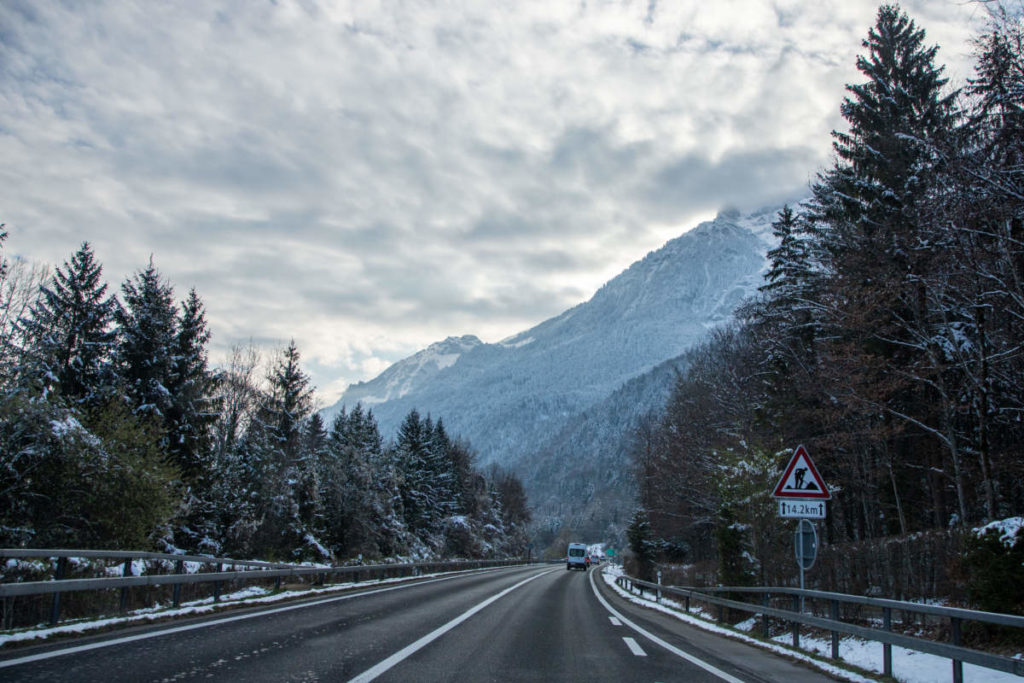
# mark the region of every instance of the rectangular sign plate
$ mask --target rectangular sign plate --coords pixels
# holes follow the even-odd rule
[[[826,504],[824,500],[792,500],[778,499],[779,511],[779,516],[785,518],[812,519],[826,519]]]

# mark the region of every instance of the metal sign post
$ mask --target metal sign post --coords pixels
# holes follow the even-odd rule
[[[815,525],[807,519],[801,519],[798,524],[794,538],[796,560],[800,568],[800,589],[805,590],[805,571],[810,569],[815,562],[818,542]],[[802,594],[800,602],[802,613],[804,600]]]
[[[812,567],[816,558],[818,541],[815,525],[809,519],[826,519],[826,501],[831,499],[831,494],[826,483],[819,473],[807,450],[802,446],[798,446],[792,456],[772,494],[778,503],[779,516],[785,518],[795,518],[799,520],[794,539],[795,555],[800,571],[800,588],[802,592],[805,588],[805,571]],[[799,604],[800,612],[804,611],[804,598],[801,593]]]

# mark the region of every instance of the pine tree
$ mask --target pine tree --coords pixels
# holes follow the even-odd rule
[[[40,299],[26,322],[38,367],[43,374],[44,384],[73,402],[97,400],[97,394],[104,382],[114,345],[114,335],[111,329],[116,301],[106,297],[107,285],[102,282],[102,267],[96,261],[89,242],[84,242],[79,250],[55,272],[48,286],[42,288]]]
[[[292,559],[325,559],[312,529],[302,520],[303,510],[314,511],[319,503],[303,498],[303,469],[308,463],[303,450],[303,426],[312,412],[314,396],[308,377],[300,368],[300,354],[293,340],[287,347],[281,350],[268,371],[266,392],[258,392],[255,401],[257,405],[238,447],[244,466],[249,469],[255,521],[250,539],[253,549],[268,557],[286,557]]]
[[[777,373],[785,373],[793,363],[809,365],[820,316],[815,300],[821,273],[812,254],[814,248],[804,220],[787,205],[779,213],[772,225],[773,234],[778,241],[778,246],[768,251],[769,268],[765,276],[766,283],[758,289],[763,295],[746,314],[751,317],[757,333],[768,341],[770,359]]]
[[[907,473],[900,468],[912,457],[918,473],[935,470],[938,442],[949,446],[961,517],[965,514],[964,482],[959,472],[960,452],[945,434],[951,427],[951,395],[942,385],[941,349],[935,344],[942,321],[935,318],[929,302],[943,294],[930,288],[943,264],[929,210],[945,160],[935,151],[948,140],[960,117],[954,92],[947,92],[942,68],[934,64],[938,48],[924,46],[925,33],[895,5],[883,5],[863,45],[868,52],[858,58],[857,68],[868,80],[850,86],[840,111],[849,124],[848,132],[833,132],[836,165],[818,179],[807,214],[823,267],[823,281],[817,297],[826,343],[817,359],[817,384],[827,388],[827,399],[818,403],[834,413],[830,420],[843,426],[832,430],[835,445],[847,452],[850,477],[864,488],[849,497],[861,503],[849,511],[865,525],[864,534],[877,535],[876,518],[859,512],[879,503],[879,491],[894,490],[893,482]],[[938,440],[921,449],[908,437],[931,436]],[[915,406],[936,406],[931,413],[916,412]],[[919,487],[944,485],[936,479]]]
[[[177,322],[167,388],[170,394],[166,417],[169,453],[187,481],[191,482],[208,474],[211,466],[212,445],[212,427],[219,414],[219,401],[214,394],[218,382],[209,368],[206,347],[210,337],[203,306],[196,292],[193,288],[182,305]]]
[[[378,538],[381,533],[378,502],[374,485],[374,474],[363,415],[358,405],[350,415],[343,411],[336,416],[329,434],[321,484],[325,518],[325,537],[337,556],[347,558],[379,554]]]
[[[989,168],[995,170],[1010,170],[1016,181],[1006,178],[1019,189],[1024,179],[1020,170],[1024,164],[1024,28],[1018,18],[1013,18],[1004,8],[1000,7],[994,11],[989,29],[976,42],[978,56],[975,77],[970,79],[966,92],[976,100],[970,120],[970,129],[979,139],[981,157]]]
[[[850,127],[848,132],[833,132],[837,163],[814,190],[832,224],[831,229],[841,241],[834,245],[848,255],[861,248],[870,260],[885,254],[891,262],[903,262],[914,245],[907,229],[914,226],[916,204],[927,195],[930,168],[936,163],[928,146],[947,136],[957,122],[956,92],[944,93],[943,68],[934,64],[938,46],[924,47],[925,32],[894,4],[881,6],[874,25],[863,45],[869,53],[858,57],[856,68],[868,78],[864,83],[846,86],[849,93],[840,110]]]
[[[119,374],[128,392],[137,413],[150,415],[165,421],[173,400],[169,387],[174,381],[177,308],[173,299],[173,289],[161,276],[151,259],[146,269],[137,273],[122,285],[123,304],[115,312],[118,329],[117,357]]]
[[[439,418],[431,431],[429,448],[430,456],[428,465],[431,475],[435,504],[441,517],[458,513],[460,506],[461,473],[457,469],[456,458],[462,453],[456,453],[455,445],[448,435],[441,418]]]
[[[731,507],[724,505],[719,509],[715,533],[719,557],[718,578],[719,585],[732,586],[741,586],[752,585],[754,577],[751,570],[746,546],[745,525],[738,523]]]
[[[371,493],[370,502],[372,513],[370,526],[378,555],[388,557],[404,552],[409,544],[409,531],[405,524],[400,484],[401,476],[395,466],[393,458],[386,452],[376,419],[371,411],[365,411],[358,403],[350,415],[351,441],[360,460],[353,463],[358,472],[365,473],[370,478],[369,486],[363,487]]]
[[[270,415],[270,425],[278,439],[284,456],[288,462],[293,463],[298,454],[299,440],[302,423],[311,414],[313,407],[313,392],[308,375],[303,372],[300,365],[300,355],[295,341],[291,340],[288,346],[282,350],[270,371],[268,379],[271,388],[269,409]]]
[[[301,456],[298,465],[298,477],[296,495],[299,508],[299,518],[304,527],[317,539],[322,539],[325,529],[325,514],[322,493],[323,462],[328,455],[328,434],[323,421],[319,413],[314,413],[304,422],[302,434]]]
[[[916,307],[918,284],[927,264],[928,227],[922,223],[923,205],[927,202],[939,162],[933,148],[948,136],[959,118],[955,92],[945,93],[944,69],[934,64],[938,47],[924,47],[925,32],[894,5],[883,5],[864,45],[868,53],[857,58],[857,69],[867,77],[867,82],[846,86],[849,93],[840,109],[849,126],[848,132],[833,132],[836,163],[813,188],[814,199],[807,213],[823,250],[821,254],[839,292],[831,303],[834,315],[841,324],[866,326],[877,339],[892,334],[899,321],[887,314],[876,315],[872,310],[889,311],[895,298],[908,310],[896,316],[906,321],[922,313]]]
[[[630,549],[637,564],[637,577],[649,581],[652,577],[655,554],[653,546],[653,533],[645,510],[637,508],[633,514],[626,533]]]
[[[432,426],[422,419],[414,408],[405,418],[399,428],[394,450],[394,460],[398,471],[401,475],[401,495],[406,524],[413,533],[428,532],[437,520],[431,463],[430,443],[432,435]]]

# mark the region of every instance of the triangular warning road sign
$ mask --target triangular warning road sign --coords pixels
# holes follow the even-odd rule
[[[772,495],[777,498],[816,499],[830,499],[831,495],[826,485],[818,472],[804,446],[799,446],[795,451],[792,457]]]

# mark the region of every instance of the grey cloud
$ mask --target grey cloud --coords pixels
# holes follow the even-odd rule
[[[218,348],[253,337],[278,343],[295,336],[321,387],[341,376],[360,380],[360,366],[456,333],[512,335],[588,297],[604,278],[687,227],[689,217],[729,204],[747,208],[800,195],[826,158],[839,100],[822,91],[840,87],[877,2],[844,3],[840,20],[811,0],[790,11],[776,8],[766,25],[737,28],[731,17],[701,29],[695,18],[722,19],[713,3],[696,15],[682,3],[605,3],[567,9],[546,2],[478,3],[455,11],[430,3],[376,6],[365,3],[208,3],[192,6],[143,2],[0,2],[0,215],[12,233],[7,248],[58,265],[85,239],[93,241],[112,286],[145,264],[150,254],[181,295],[194,284],[207,305]],[[953,6],[928,10],[945,36],[963,34],[962,11]],[[803,137],[790,135],[793,120],[802,122]]]
[[[698,154],[674,160],[647,179],[643,191],[646,200],[660,211],[672,214],[694,207],[709,209],[727,205],[734,205],[748,210],[758,208],[771,201],[787,200],[807,195],[809,181],[816,169],[818,151],[806,148],[794,148],[731,153],[716,162]]]
[[[577,174],[593,187],[600,187],[619,180],[633,171],[640,156],[651,153],[648,145],[625,144],[617,143],[608,131],[575,127],[564,131],[557,141],[551,156],[551,167],[556,172]]]

